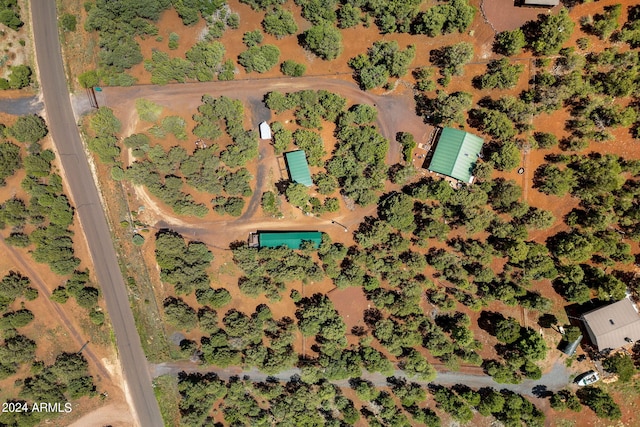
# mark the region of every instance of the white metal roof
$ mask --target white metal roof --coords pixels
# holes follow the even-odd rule
[[[523,4],[529,6],[556,6],[559,4],[559,0],[524,0]]]
[[[266,121],[264,121],[259,125],[260,137],[261,139],[266,140],[270,140],[272,137],[271,129],[269,125]]]

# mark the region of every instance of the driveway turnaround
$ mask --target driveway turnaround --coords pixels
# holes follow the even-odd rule
[[[37,61],[47,117],[47,121],[63,170],[80,223],[85,234],[97,277],[104,296],[112,325],[132,409],[141,426],[158,427],[164,424],[153,391],[145,357],[135,325],[127,293],[107,222],[89,166],[73,113],[66,82],[57,28],[56,2],[49,0],[31,0],[31,9]]]

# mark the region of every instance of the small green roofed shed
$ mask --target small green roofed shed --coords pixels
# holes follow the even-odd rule
[[[289,152],[285,154],[286,161],[291,181],[310,187],[313,184],[305,152],[302,149],[297,151]]]
[[[290,249],[299,249],[304,241],[309,241],[313,243],[314,248],[318,248],[322,240],[322,233],[317,231],[297,231],[275,232],[266,232],[258,231],[259,248],[265,247],[272,248],[284,246],[288,247]]]
[[[428,170],[445,175],[466,183],[471,183],[473,178],[472,172],[483,145],[483,139],[477,136],[461,130],[450,128],[443,128],[438,139]]]

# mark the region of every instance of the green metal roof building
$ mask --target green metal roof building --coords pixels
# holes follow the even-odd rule
[[[302,184],[308,187],[312,186],[313,182],[312,181],[310,172],[305,153],[303,150],[296,151],[285,153],[285,157],[291,181]]]
[[[428,168],[431,171],[446,175],[466,183],[471,183],[473,177],[472,171],[483,145],[483,139],[477,136],[458,129],[444,128],[441,132],[432,158]]]
[[[258,231],[259,248],[265,247],[274,248],[284,246],[288,247],[290,249],[299,249],[304,241],[312,241],[314,248],[318,248],[322,239],[322,233],[317,231],[297,231],[275,232],[266,232]]]

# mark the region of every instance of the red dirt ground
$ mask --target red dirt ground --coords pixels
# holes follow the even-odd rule
[[[142,54],[144,58],[151,58],[152,50],[158,50],[168,52],[171,57],[180,57],[184,58],[185,54],[198,39],[205,28],[205,23],[202,19],[193,26],[185,27],[175,10],[172,8],[163,13],[160,19],[156,25],[160,30],[158,36],[149,36],[145,39],[137,38],[140,45]],[[136,78],[139,83],[150,83],[150,73],[144,70],[144,62],[133,67],[128,73]],[[168,47],[169,34],[173,32],[179,35],[178,49],[170,50]],[[159,42],[157,38],[163,38]]]
[[[334,289],[327,294],[332,301],[335,308],[341,316],[346,325],[348,335],[354,326],[366,327],[363,318],[363,314],[366,309],[371,307],[371,303],[366,297],[362,288],[351,287],[344,289]]]
[[[29,254],[27,249],[13,248],[0,241],[0,251],[4,256],[0,258],[0,278],[10,271],[16,271],[31,278],[31,286],[39,290],[39,296],[35,301],[24,301],[24,306],[34,313],[35,317],[33,322],[19,331],[37,342],[36,358],[50,364],[54,362],[56,355],[62,352],[79,350],[86,342],[90,343],[83,352],[89,363],[89,370],[93,377],[99,393],[107,392],[109,396],[105,402],[126,405],[122,388],[122,379],[118,369],[113,369],[118,362],[106,332],[108,326],[98,329],[91,323],[85,310],[78,307],[76,301],[70,300],[63,306],[48,299],[52,290],[64,283],[65,278],[53,274],[47,265],[36,263]],[[52,425],[67,425],[75,419],[105,403],[97,398],[90,399],[84,398],[79,400],[72,413],[51,420]],[[21,189],[20,182],[25,177],[22,169],[7,180],[6,186],[0,188],[0,203],[14,196],[28,201],[30,197]],[[75,254],[83,261],[80,268],[91,267],[90,259],[83,233],[76,221],[73,225]],[[16,396],[19,389],[14,387],[13,382],[16,378],[29,376],[29,368],[27,364],[15,375],[0,381],[0,401]],[[43,148],[51,148],[51,141],[45,141]],[[3,118],[3,122],[8,125],[14,118]],[[20,303],[15,302],[11,308],[20,309]],[[7,229],[1,233],[5,238],[11,230]],[[56,159],[53,170],[60,170]],[[32,230],[33,226],[28,225],[26,231]]]
[[[516,0],[482,0],[480,3],[480,10],[483,16],[492,28],[497,32],[508,30],[513,30],[520,27],[525,23],[529,21],[536,20],[539,14],[556,13],[561,7],[560,5],[552,8],[540,7],[528,7],[516,6]]]
[[[516,95],[528,86],[529,64],[526,55],[523,59],[527,67],[516,88],[508,91],[488,91],[481,93],[471,87],[470,77],[484,73],[486,61],[495,57],[491,50],[494,32],[515,28],[547,10],[521,8],[493,0],[485,0],[482,5],[489,24],[478,17],[467,34],[455,34],[431,39],[424,36],[392,35],[380,36],[375,27],[350,29],[343,32],[344,40],[358,40],[358,43],[347,44],[343,53],[337,60],[328,62],[322,61],[302,49],[293,36],[277,41],[266,35],[264,42],[278,45],[282,53],[279,60],[292,59],[307,64],[307,75],[314,76],[334,75],[339,79],[352,81],[351,71],[345,63],[348,59],[362,52],[377,39],[396,40],[402,48],[411,42],[417,44],[417,57],[412,66],[429,65],[428,57],[431,49],[461,41],[473,42],[476,47],[474,62],[467,66],[463,77],[455,77],[447,88],[448,92],[462,90],[474,93],[474,102],[487,94],[495,98],[505,94]],[[196,224],[184,224],[183,235],[200,240],[215,246],[243,238],[246,232],[270,226],[285,227],[294,225],[298,228],[310,227],[329,232],[334,240],[352,244],[352,233],[340,233],[328,220],[302,216],[296,209],[286,209],[283,221],[265,218],[257,214],[254,221],[240,224],[215,216],[198,222],[198,231],[189,235],[188,228]],[[521,176],[514,172],[495,175],[515,180],[523,186],[525,200],[531,205],[552,211],[559,220],[578,203],[569,196],[561,198],[543,195],[532,187],[533,172],[544,162],[544,155],[560,150],[555,148],[551,150],[533,150],[522,159],[527,173]],[[227,285],[234,298],[231,306],[250,314],[259,303],[266,302],[265,298],[249,299],[240,295],[236,285],[237,270],[230,267],[230,253],[217,250],[213,270],[218,272],[215,287]],[[227,48],[226,57],[236,60],[238,54],[246,49],[241,41],[243,32],[259,28],[263,13],[254,12],[247,6],[231,0],[231,9],[240,14],[241,27],[236,30],[228,30],[221,40]],[[349,327],[360,323],[362,308],[368,302],[360,289],[334,290],[328,294]],[[624,130],[614,131],[617,140],[613,143],[591,145],[587,151],[613,152],[625,156],[638,158],[638,150]],[[564,125],[567,113],[555,112],[551,119],[544,114],[532,121],[536,131],[548,131],[560,137],[565,134]],[[182,54],[189,45],[187,32],[197,33],[196,28],[184,30],[179,22],[172,30],[181,35],[179,51],[171,52],[165,47],[166,39],[161,44],[150,38],[142,42],[143,52],[149,52],[154,46],[175,55]],[[490,308],[514,317],[526,325],[538,330],[536,313],[493,303]],[[375,214],[375,206],[341,213],[333,218],[353,229],[365,215]],[[181,114],[188,121],[195,105],[199,104],[199,100],[173,97],[162,102]],[[580,16],[600,12],[604,6],[615,2],[609,1],[578,6],[570,13],[576,22]],[[278,67],[264,74],[247,73],[238,65],[237,80],[281,77]],[[271,305],[275,318],[294,313],[295,307],[287,297],[280,302]],[[539,242],[567,227],[561,221],[549,230],[531,232],[530,237]],[[493,356],[495,339],[476,329],[476,336],[484,343],[483,356]],[[549,282],[540,282],[537,286],[545,296],[552,297],[557,307],[562,307],[564,302],[551,288]],[[328,291],[333,288],[327,280],[322,283],[303,287],[305,292]],[[293,11],[301,31],[310,25],[301,18],[298,6],[287,3],[286,7]],[[173,12],[166,12],[160,23],[174,25],[177,19]],[[139,66],[133,72],[143,82],[149,82],[149,74]],[[411,95],[402,83],[395,92],[410,100]],[[600,51],[604,45],[591,37],[593,50]],[[418,138],[421,130],[427,135],[426,126],[416,125],[414,133]],[[162,218],[162,212],[171,212],[162,204],[155,220]],[[551,342],[557,342],[557,337],[545,329],[545,334]],[[472,318],[473,323],[477,323],[477,314],[463,308]],[[576,27],[572,40],[585,35]],[[326,143],[332,140],[327,129],[322,133]],[[147,211],[146,218],[153,224],[155,214]],[[569,420],[572,415],[564,413],[557,416]],[[277,180],[277,167],[272,164],[272,171]],[[578,414],[575,419],[582,425],[584,421]],[[301,343],[297,342],[295,351],[301,351]],[[550,365],[556,359],[550,358],[544,365]],[[122,102],[122,111],[131,107]],[[162,145],[168,147],[171,143],[168,138]],[[191,298],[186,301],[194,305],[195,299]],[[146,260],[154,263],[151,254]],[[547,409],[545,402],[536,402]],[[631,419],[627,410],[625,420]],[[230,308],[226,306],[219,314]],[[408,75],[403,80],[412,80]],[[479,2],[471,2],[480,7]],[[626,19],[626,9],[622,19]],[[303,348],[308,349],[308,341]],[[193,124],[188,122],[187,129]]]
[[[481,59],[489,56],[494,32],[487,24],[477,19],[468,34],[449,34],[435,39],[420,35],[414,36],[407,34],[392,34],[380,35],[376,25],[371,25],[368,29],[361,25],[357,27],[343,30],[344,50],[338,58],[332,61],[323,61],[300,46],[295,35],[278,39],[265,33],[263,44],[276,44],[281,51],[280,62],[289,59],[304,63],[307,67],[306,76],[327,76],[334,75],[351,81],[353,70],[347,66],[348,59],[362,53],[377,40],[396,40],[402,49],[411,44],[415,44],[417,48],[416,57],[411,67],[429,66],[429,50],[461,41],[470,41],[482,47],[477,53]],[[250,7],[235,0],[228,1],[231,11],[240,14],[240,25],[238,29],[227,29],[220,40],[226,48],[225,58],[233,60],[236,64],[236,80],[283,77],[277,66],[265,73],[246,73],[243,67],[237,64],[237,56],[247,48],[242,42],[242,34],[260,27],[265,12],[254,11]],[[167,29],[165,34],[161,32],[163,42],[157,42],[155,37],[138,39],[145,57],[149,59],[152,49],[162,50],[173,57],[184,57],[184,52],[194,44],[204,27],[204,21],[200,20],[195,26],[185,28],[173,10],[168,10],[162,14],[158,27]],[[311,24],[300,16],[300,8],[291,1],[282,6],[292,12],[299,28],[299,33],[309,28]],[[144,70],[143,64],[138,64],[129,73],[138,79],[138,83],[145,84],[150,82],[150,73]],[[170,30],[180,35],[179,49],[172,51],[167,48],[167,37]],[[405,76],[401,80],[411,80],[411,76]],[[358,43],[349,43],[350,40],[358,40]]]

